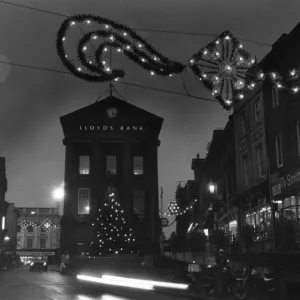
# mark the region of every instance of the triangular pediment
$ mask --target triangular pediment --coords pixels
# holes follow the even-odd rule
[[[72,135],[73,136],[77,134],[83,134],[92,131],[95,133],[114,132],[146,131],[158,137],[162,126],[163,118],[160,117],[120,99],[113,96],[110,96],[101,101],[92,104],[63,116],[60,119],[63,129],[65,137]]]

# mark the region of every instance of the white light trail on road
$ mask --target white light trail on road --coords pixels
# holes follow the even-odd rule
[[[122,281],[118,281],[107,279],[89,276],[83,275],[77,275],[78,280],[82,280],[97,283],[110,285],[128,287],[140,289],[149,290],[153,290],[153,286],[152,286],[149,284],[144,283],[132,282],[133,283]]]
[[[106,275],[102,275],[102,278],[110,280],[114,280],[122,282],[122,281],[128,283],[137,283],[146,284],[159,287],[171,288],[178,289],[187,289],[189,285],[187,284],[176,283],[166,282],[157,281],[143,280],[131,278],[122,277],[116,276]]]

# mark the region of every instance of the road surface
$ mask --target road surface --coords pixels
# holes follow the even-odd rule
[[[29,272],[28,268],[25,267],[12,270],[13,271],[4,271],[0,272],[0,300],[39,300],[43,299],[48,300],[98,300],[136,300],[140,299],[147,300],[151,300],[155,297],[155,300],[169,300],[176,299],[180,300],[197,299],[205,299],[200,296],[198,297],[186,297],[177,293],[171,294],[160,293],[152,291],[138,291],[135,289],[120,289],[117,287],[101,289],[97,287],[94,289],[81,288],[75,278],[70,276],[63,276],[55,271],[37,271]]]

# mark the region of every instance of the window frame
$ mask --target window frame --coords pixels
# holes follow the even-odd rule
[[[240,129],[241,135],[245,135],[246,133],[246,112],[244,111],[240,113]]]
[[[272,86],[272,107],[275,108],[279,106],[279,91],[277,87],[276,86]]]
[[[261,102],[260,95],[258,95],[258,96],[254,98],[253,102],[254,116],[254,123],[258,123],[256,122],[260,121],[261,117],[261,110],[262,106],[261,108],[262,103]],[[259,104],[259,115],[257,115],[257,109],[256,109]]]
[[[140,187],[135,187],[133,188],[132,199],[132,214],[136,216],[139,216],[144,218],[146,213],[146,192],[144,188]],[[135,210],[135,204],[134,206],[135,200],[134,202],[135,198],[136,192],[142,192],[143,198],[143,213],[136,213]],[[138,194],[139,196],[141,195],[139,194]]]
[[[282,141],[282,135],[280,133],[275,135],[275,142],[276,158],[276,163],[278,168],[282,167],[284,162],[283,161]],[[279,156],[279,147],[280,146],[280,152],[281,163],[280,165]],[[280,141],[280,145],[279,145],[278,144],[278,137]]]
[[[79,166],[78,171],[81,176],[85,176],[90,175],[90,156],[88,155],[79,155]],[[81,158],[84,158],[82,157],[87,157],[88,159],[88,173],[81,173],[81,171],[83,168],[81,166]]]
[[[107,154],[106,157],[106,175],[109,176],[116,176],[118,173],[118,164],[117,155],[115,154]],[[112,173],[108,173],[109,169],[108,171],[108,158],[110,157],[114,157],[115,159],[115,172],[113,175]]]
[[[132,174],[135,176],[140,177],[138,176],[143,176],[145,173],[145,169],[144,156],[142,155],[134,155],[132,159]],[[135,171],[140,171],[140,169],[136,169],[135,166],[135,158],[142,158],[142,173],[137,173],[136,175]]]
[[[41,238],[40,241],[40,249],[46,249],[46,239],[45,238]],[[42,241],[44,241],[44,248],[42,248],[41,240]]]
[[[33,238],[27,238],[26,243],[26,248],[29,249],[33,249]],[[31,241],[31,247],[29,247],[28,241]]]
[[[265,161],[263,153],[263,144],[261,143],[257,145],[255,149],[256,149],[256,155],[258,171],[258,177],[261,178],[265,176],[264,167]]]
[[[297,125],[297,142],[298,146],[297,144],[298,148],[298,155],[300,158],[300,120],[298,121],[296,127]]]
[[[83,187],[85,188],[78,188],[77,193],[77,211],[78,215],[83,216],[90,215],[91,207],[90,208],[91,200],[91,195],[90,188]],[[80,205],[79,206],[80,196],[80,191],[82,191],[83,190],[87,190],[88,192],[88,205],[89,209],[87,213],[80,213],[79,209]]]
[[[249,172],[248,163],[249,157],[247,153],[246,153],[242,155],[242,162],[243,182],[244,185],[247,186],[249,185]],[[246,169],[245,167],[246,165]]]

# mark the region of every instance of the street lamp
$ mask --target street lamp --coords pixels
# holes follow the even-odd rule
[[[214,193],[216,189],[215,185],[211,184],[209,184],[208,188],[210,193],[213,194]]]
[[[61,184],[61,185],[53,189],[52,193],[52,197],[56,202],[57,200],[58,214],[59,216],[60,212],[60,202],[64,200],[65,196],[64,183]]]
[[[6,236],[4,239],[4,241],[8,242],[10,239],[10,237]]]

